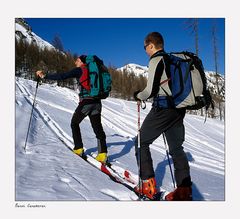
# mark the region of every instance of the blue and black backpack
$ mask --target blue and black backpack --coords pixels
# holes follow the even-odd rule
[[[104,99],[108,97],[110,93],[111,90],[112,80],[110,73],[109,73],[107,68],[104,64],[103,61],[96,56],[94,55],[90,55],[86,56],[86,66],[88,70],[89,71],[84,71],[87,76],[85,75],[83,76],[89,80],[90,85],[90,89],[86,87],[84,87],[84,84],[80,82],[81,88],[79,95],[79,96],[83,98],[86,97],[92,97],[98,99]]]
[[[154,105],[163,108],[185,108],[189,110],[196,110],[200,109],[204,107],[208,109],[211,104],[212,109],[214,107],[212,99],[210,92],[207,87],[207,81],[202,62],[198,56],[193,53],[184,51],[184,52],[165,53],[165,52],[159,54],[164,57],[163,58],[165,66],[165,71],[167,76],[161,78],[160,85],[161,90],[163,95],[159,95],[154,98]]]

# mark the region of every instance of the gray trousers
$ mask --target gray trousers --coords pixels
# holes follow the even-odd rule
[[[153,168],[152,159],[149,146],[164,132],[166,136],[167,141],[169,148],[169,153],[172,158],[174,166],[174,173],[176,181],[178,187],[181,186],[191,186],[190,170],[188,162],[187,157],[183,149],[182,145],[184,141],[185,131],[183,121],[185,114],[185,110],[181,109],[160,109],[153,107],[149,113],[146,117],[141,127],[140,132],[140,176],[142,180],[147,179],[155,176],[154,170]],[[136,138],[135,144],[137,161],[138,159],[138,138]]]

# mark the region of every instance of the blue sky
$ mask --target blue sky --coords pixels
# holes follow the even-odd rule
[[[195,48],[194,37],[190,30],[186,29],[186,19],[182,18],[29,18],[25,20],[32,26],[32,31],[50,43],[56,35],[60,36],[65,50],[69,50],[72,54],[95,54],[104,60],[106,65],[110,64],[116,67],[120,67],[129,63],[134,63],[142,65],[147,65],[149,59],[143,48],[143,42],[145,37],[149,32],[156,31],[160,32],[163,36],[165,41],[165,48],[166,52],[187,50],[195,53]],[[217,44],[219,52],[218,63],[218,68],[220,74],[225,74],[225,18],[199,18],[199,55],[203,62],[205,70],[215,70],[211,32],[213,21],[217,23]]]

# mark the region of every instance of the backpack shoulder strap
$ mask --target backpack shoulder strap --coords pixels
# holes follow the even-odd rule
[[[159,51],[155,53],[155,54],[150,57],[150,59],[155,58],[153,57],[164,56],[162,57],[167,56],[168,56],[171,54],[164,51]]]

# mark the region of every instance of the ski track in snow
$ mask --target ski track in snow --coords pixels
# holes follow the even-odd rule
[[[195,168],[203,171],[207,171],[224,176],[225,167],[224,152],[224,139],[218,139],[219,133],[216,132],[216,137],[208,134],[208,130],[205,130],[204,124],[202,124],[203,129],[199,129],[195,124],[200,124],[198,117],[190,115],[190,116],[187,115],[184,121],[186,130],[191,130],[190,132],[186,131],[186,140],[183,145],[187,154],[191,156],[190,163],[191,168]],[[135,137],[137,128],[137,114],[136,103],[115,99],[109,98],[102,101],[103,105],[102,121],[104,126],[108,128],[112,133],[116,133],[126,139],[132,139]],[[69,148],[73,148],[73,143],[72,139],[62,127],[45,111],[39,105],[40,103],[70,114],[74,113],[74,107],[76,107],[77,103],[76,93],[65,88],[56,87],[49,90],[49,86],[45,85],[47,87],[42,86],[42,92],[51,92],[52,95],[60,95],[56,92],[60,92],[71,104],[71,108],[67,108],[64,106],[64,102],[57,104],[37,96],[34,111],[42,120],[59,139],[69,146]],[[81,192],[82,188],[88,192],[88,187],[81,182],[75,175],[65,170],[64,168],[59,168],[57,172],[59,180],[66,184],[69,188],[79,194],[82,200],[88,200],[90,199]],[[25,80],[16,78],[16,85],[19,90],[16,90],[17,95],[23,97],[30,106],[33,102],[33,95],[35,91],[36,82],[28,82],[28,88],[24,81]],[[118,192],[102,188],[101,193],[113,198],[115,200],[131,200],[132,198],[121,191]],[[151,145],[151,149],[163,156],[165,155],[163,140],[159,138]],[[141,112],[141,124],[151,107],[151,105],[147,102],[147,110]],[[18,99],[16,102],[21,108],[24,104]],[[204,192],[207,200],[208,193]],[[195,117],[196,122],[192,123]],[[122,163],[122,167],[127,165]],[[121,162],[117,161],[120,165],[121,165]]]
[[[44,111],[40,108],[38,104],[35,104],[35,109],[34,107],[35,112],[37,112],[39,116],[52,131],[56,134],[59,139],[69,146],[69,148],[73,148],[74,146],[72,140],[72,139],[67,133],[63,131],[59,125]],[[82,200],[88,200],[88,198],[83,195],[81,191],[82,189],[80,188],[84,187],[85,190],[89,191],[88,187],[87,186],[82,184],[74,175],[68,172],[63,168],[61,168],[61,171],[57,170],[57,175],[60,181],[64,182],[69,188],[75,192],[80,196]],[[109,190],[105,189],[107,190],[102,190],[101,193],[106,195],[114,199],[115,200],[131,200],[130,196],[125,194],[123,196],[122,191],[117,192]],[[17,82],[17,86],[24,96],[24,97],[31,106],[32,104],[33,97],[31,94],[28,90],[24,85]],[[36,100],[66,112],[70,112],[70,110],[67,110],[55,104],[51,104],[46,101],[43,101],[39,98]]]
[[[133,138],[136,133],[136,122],[137,118],[129,115],[128,109],[124,103],[125,102],[121,100],[119,104],[114,103],[117,107],[116,110],[107,106],[103,101],[103,107],[105,111],[102,115],[103,120],[103,124],[104,124],[111,128],[115,130],[119,133],[124,136],[129,136],[129,132]],[[206,159],[202,158],[198,159],[201,165],[191,164],[194,166],[203,169],[207,170],[212,171],[211,166],[211,162],[215,172],[216,164],[219,169],[221,165],[217,162],[212,161],[213,157],[217,155],[214,152],[215,149],[219,152],[223,152],[215,147],[211,147],[207,140],[203,141],[200,139],[193,138],[191,140],[207,145],[211,150],[208,151],[208,157],[211,157],[211,159]],[[48,123],[52,129],[57,135],[59,138],[69,145],[68,141],[71,141],[71,137],[64,132],[45,112],[40,112],[40,116],[46,120],[46,117]],[[73,113],[73,111],[60,106],[56,104],[49,103],[38,98],[37,100],[39,101],[66,112]],[[209,136],[204,134],[188,122],[185,122],[187,126],[193,129],[196,133],[200,134],[203,139],[210,138]],[[159,148],[153,144],[151,148],[164,154],[164,149]],[[28,96],[32,99],[34,98],[31,95],[27,90],[27,88],[24,88]],[[199,150],[199,144],[196,144],[196,148],[190,150],[194,151]],[[208,165],[204,167],[201,164],[205,163],[204,164],[208,163]],[[107,102],[113,103],[112,101],[104,100]],[[216,144],[220,143],[213,139]],[[121,110],[118,109],[123,109],[123,113],[121,113]],[[218,156],[216,160],[220,160]],[[49,122],[52,121],[53,125]],[[109,116],[103,116],[107,114]],[[188,138],[191,138],[189,135]],[[194,147],[194,144],[191,145]],[[206,154],[206,151],[203,152]],[[128,121],[128,123],[125,122]]]
[[[104,101],[108,102],[112,104],[114,101],[104,100],[103,105],[105,112],[102,112],[103,124],[113,129],[119,133],[124,136],[129,137],[130,133],[132,138],[136,133],[136,123],[136,117],[132,117],[128,115],[127,108],[123,101],[120,101],[120,104],[113,103],[118,107],[122,108],[124,113],[120,113],[120,110],[116,110],[112,109],[105,104],[104,105]],[[220,169],[224,171],[224,165],[218,164],[219,156],[214,160],[214,156],[216,156],[215,150],[218,152],[224,153],[217,148],[210,145],[206,139],[210,139],[210,137],[200,131],[188,122],[185,119],[185,125],[191,128],[206,141],[204,141],[195,137],[188,136],[191,140],[191,142],[198,142],[194,144],[186,141],[191,147],[187,149],[194,152],[199,151],[202,153],[201,159],[199,155],[199,160],[200,164],[195,164],[191,163],[192,166],[203,169],[216,172],[215,168]],[[39,114],[39,115],[59,138],[72,148],[73,146],[72,138],[59,127],[59,126],[47,113],[43,111],[36,105],[35,109]],[[30,104],[32,104],[33,97],[26,87],[17,83],[19,88],[25,96]],[[56,104],[50,103],[39,98],[36,100],[61,110],[69,113],[73,113],[73,111],[60,106]],[[155,146],[156,142],[155,144],[151,145],[151,148],[159,152],[164,154],[165,150]],[[211,149],[208,151],[202,151],[198,146],[204,144]],[[207,152],[209,157],[212,159],[204,158],[202,157],[206,155]],[[219,142],[213,139],[214,143],[219,144]],[[207,164],[204,168],[201,164],[206,164]],[[223,174],[219,169],[218,173]],[[195,158],[197,157],[195,154]],[[128,121],[128,123],[125,122]],[[213,168],[210,167],[213,166]]]
[[[34,109],[39,115],[50,129],[56,134],[59,139],[63,141],[72,148],[73,148],[73,144],[72,139],[68,134],[64,132],[58,124],[45,112],[36,104],[34,108]],[[25,94],[25,99],[30,103],[28,104],[32,105],[33,96],[27,91],[27,88],[22,85],[20,85],[17,81],[17,84],[20,90],[24,92],[22,93]]]
[[[88,198],[82,194],[81,189],[82,191],[82,188],[88,192],[89,190],[88,186],[87,186],[75,177],[74,175],[67,171],[62,167],[61,166],[61,170],[57,171],[58,173],[59,180],[65,183],[74,191],[81,196],[83,200],[88,200]],[[61,172],[63,173],[60,173]]]
[[[135,193],[131,192],[127,193],[123,193],[123,191],[115,191],[117,190],[113,191],[108,189],[102,189],[101,192],[106,195],[113,198],[114,200],[118,201],[122,201],[137,200],[137,195],[136,197]]]

